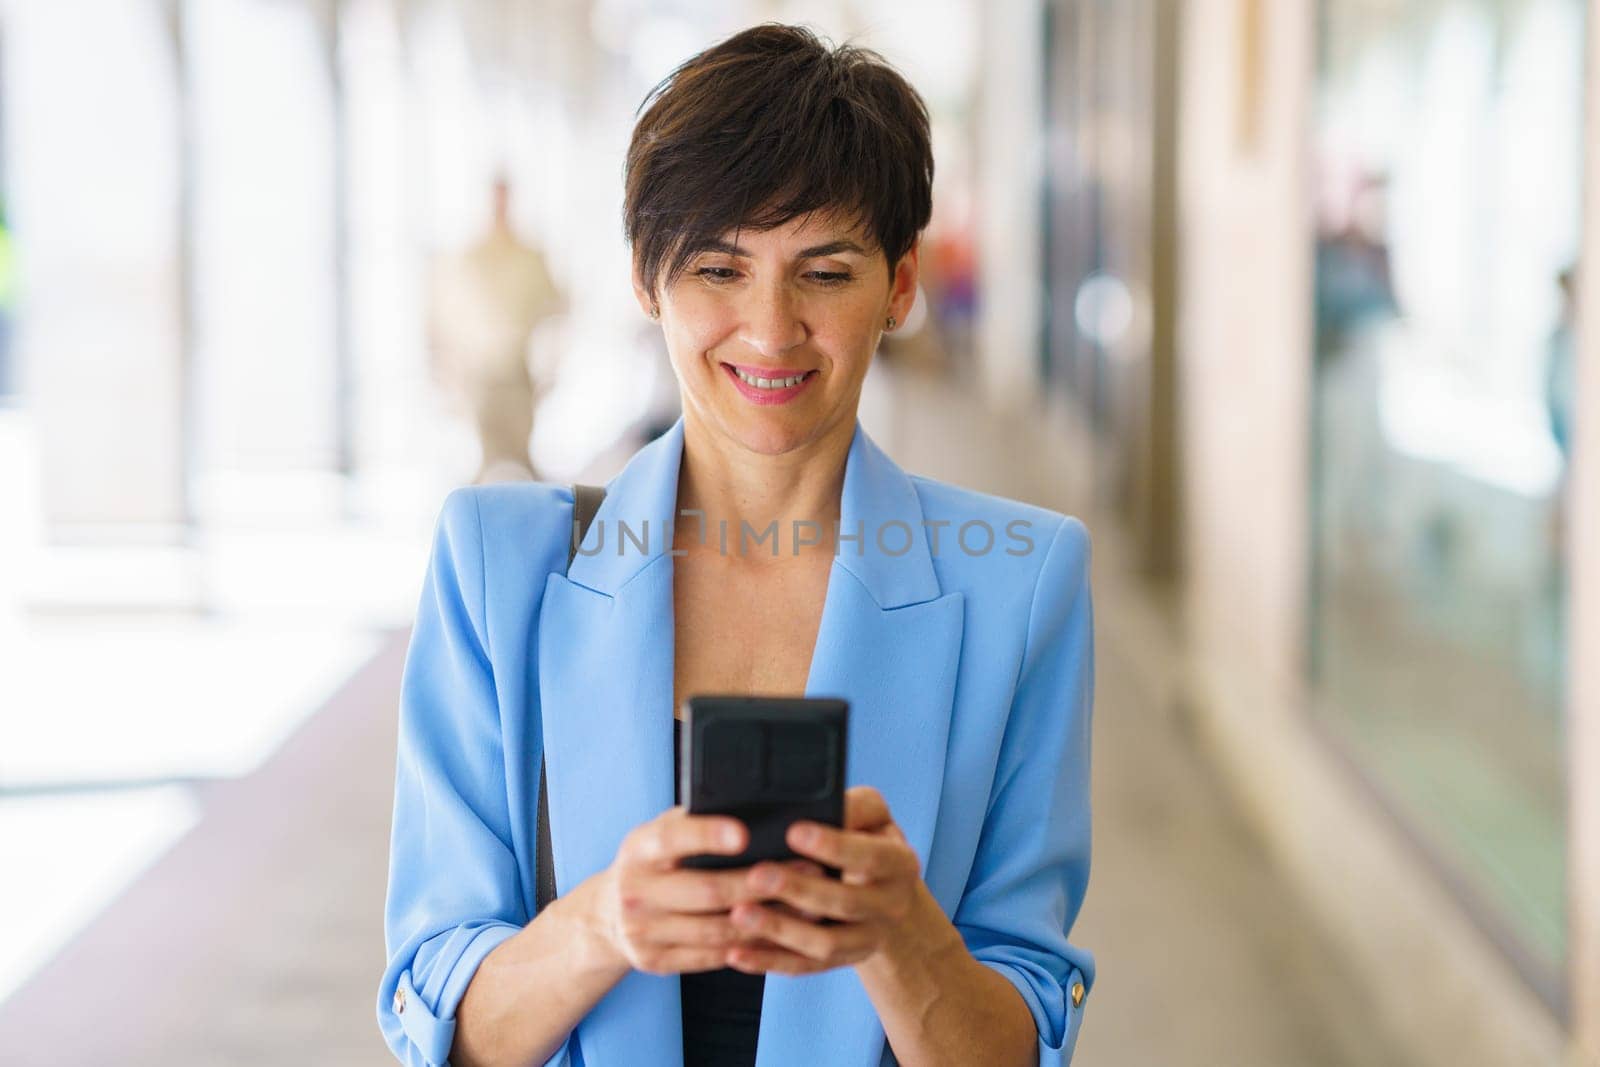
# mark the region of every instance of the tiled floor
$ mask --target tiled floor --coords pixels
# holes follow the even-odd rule
[[[222,1067],[301,1064],[356,1065],[390,1062],[375,1024],[376,981],[384,963],[381,920],[394,763],[394,712],[404,645],[396,636],[259,770],[248,777],[200,785],[200,822],[23,989],[0,1006],[0,1061],[12,1066]]]
[[[389,1062],[373,1021],[374,992],[382,965],[381,917],[392,784],[394,706],[403,647],[395,641],[364,669],[267,764],[249,777],[204,787],[199,824],[31,983],[0,1007],[0,1058],[9,1065],[374,1064]],[[1098,954],[1099,976],[1076,1058],[1081,1065],[1287,1067],[1346,1064],[1374,1067],[1401,1063],[1371,1026],[1360,977],[1342,969],[1336,947],[1320,938],[1243,826],[1191,739],[1173,681],[1164,619],[1120,569],[1116,527],[1085,514],[1095,540],[1098,691],[1095,715],[1095,857],[1087,903],[1073,938]],[[918,377],[895,382],[893,416],[879,439],[908,469],[1065,508],[1070,494],[1061,473],[1064,444],[1019,421],[975,417],[957,389]]]

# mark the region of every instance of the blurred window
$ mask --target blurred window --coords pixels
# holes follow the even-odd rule
[[[1317,95],[1314,450],[1311,663],[1317,715],[1536,988],[1559,1004],[1566,955],[1564,686],[1566,570],[1563,498],[1571,427],[1572,277],[1580,228],[1583,4],[1575,0],[1463,0],[1375,5],[1357,0],[1323,0]]]

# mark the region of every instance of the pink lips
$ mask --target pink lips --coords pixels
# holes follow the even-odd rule
[[[751,402],[763,405],[783,404],[789,402],[806,390],[816,376],[816,372],[798,369],[750,367],[740,365],[738,369],[753,377],[772,379],[805,375],[804,380],[792,386],[779,389],[762,389],[743,381],[735,371],[734,365],[723,363],[723,368],[735,387]]]

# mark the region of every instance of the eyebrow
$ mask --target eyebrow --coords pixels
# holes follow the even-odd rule
[[[795,259],[804,259],[835,254],[842,252],[848,252],[866,256],[866,250],[856,242],[848,239],[838,239],[824,244],[813,246],[801,250],[796,254]],[[720,239],[708,239],[696,248],[696,252],[713,252],[749,258],[751,254],[747,249]]]

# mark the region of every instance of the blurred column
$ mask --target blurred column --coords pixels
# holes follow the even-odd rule
[[[354,438],[354,460],[366,497],[363,508],[427,509],[435,507],[431,479],[421,472],[436,449],[421,345],[424,205],[427,162],[421,91],[410,97],[403,28],[411,5],[397,0],[341,0],[339,39],[340,107],[345,126],[348,308],[345,313],[352,378],[348,427]]]
[[[1041,222],[1044,63],[1040,36],[1044,15],[1041,0],[999,0],[984,7],[977,113],[977,208],[979,232],[979,294],[977,360],[985,396],[1000,407],[1020,407],[1037,397],[1042,301]]]
[[[1177,275],[1178,255],[1177,187],[1180,26],[1184,5],[1176,0],[1158,0],[1152,6],[1149,26],[1151,55],[1150,192],[1149,200],[1150,224],[1148,363],[1146,368],[1136,450],[1133,508],[1141,563],[1147,576],[1169,580],[1177,578],[1180,566],[1179,537],[1181,472],[1178,442],[1178,356],[1176,338],[1178,307]]]
[[[299,506],[321,513],[336,505],[340,442],[338,397],[340,329],[337,212],[337,124],[327,58],[323,1],[282,3],[265,0],[191,0],[185,13],[194,113],[196,182],[196,338],[200,380],[203,506],[212,514],[252,511],[280,516]]]
[[[332,310],[333,320],[333,466],[342,476],[354,474],[356,454],[354,418],[356,378],[352,336],[350,228],[350,111],[346,100],[341,42],[346,0],[312,0],[322,45],[322,52],[330,99],[330,134],[328,143],[331,165],[331,238],[334,297]]]
[[[187,37],[184,14],[185,0],[163,0],[176,87],[178,188],[177,197],[176,299],[178,304],[180,413],[178,422],[184,523],[191,527],[195,521],[193,491],[198,455],[197,379],[195,354],[194,259],[194,153],[191,88],[189,79]]]
[[[1096,496],[1126,519],[1140,569],[1151,578],[1175,576],[1177,506],[1175,328],[1178,23],[1181,6],[1171,0],[1127,0],[1111,5],[1090,0],[1054,0],[1045,6],[1045,137],[1050,149],[1044,181],[1044,336],[1038,377],[1051,396],[1069,399],[1071,417],[1091,431]]]
[[[24,392],[38,432],[44,519],[54,535],[104,537],[111,527],[156,541],[178,539],[187,517],[185,496],[180,132],[176,51],[160,1],[86,0],[74,5],[28,4],[10,6],[5,71],[9,126],[5,133],[22,284],[19,347]]]

